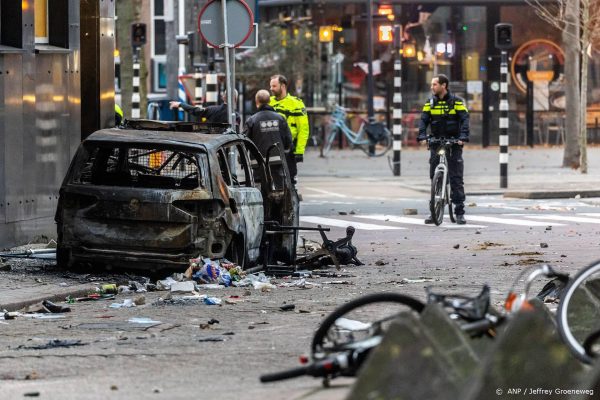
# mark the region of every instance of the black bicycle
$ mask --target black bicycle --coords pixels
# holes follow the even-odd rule
[[[600,346],[599,342],[600,336],[600,261],[596,261],[580,271],[572,278],[564,289],[557,312],[558,331],[566,344],[575,356],[584,363],[592,364],[600,353]]]
[[[448,205],[448,212],[451,222],[456,222],[451,203],[451,189],[448,176],[449,172],[446,154],[450,154],[452,150],[453,145],[458,144],[459,140],[450,138],[428,138],[428,148],[432,146],[437,146],[437,154],[439,157],[439,162],[435,169],[431,184],[430,213],[434,223],[438,226],[443,222],[444,211],[444,207]]]
[[[307,375],[322,378],[324,386],[328,386],[331,380],[338,376],[355,376],[371,351],[380,344],[391,323],[402,314],[413,314],[417,316],[422,312],[425,306],[422,302],[409,296],[390,292],[365,295],[353,300],[336,309],[325,318],[315,333],[311,345],[311,360],[307,365],[281,372],[263,375],[259,379],[265,383]],[[533,281],[541,276],[567,282],[569,276],[557,272],[547,265],[543,265],[525,270],[517,277],[506,298],[503,313],[490,308],[490,288],[486,284],[474,295],[440,292],[437,287],[431,286],[426,288],[427,302],[440,304],[448,313],[449,317],[459,325],[461,330],[471,337],[487,336],[495,337],[497,328],[513,313],[522,310],[532,309],[531,300],[536,297],[530,294]],[[522,291],[516,288],[525,282]]]

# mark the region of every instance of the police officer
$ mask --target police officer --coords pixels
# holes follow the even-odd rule
[[[280,158],[285,156],[285,160],[289,160],[288,155],[294,156],[291,152],[292,138],[290,130],[286,120],[269,105],[270,97],[268,90],[260,90],[256,93],[255,102],[258,111],[246,121],[244,132],[256,145],[265,159],[270,148],[273,144],[277,145],[279,151],[269,153],[269,159],[272,166],[272,171],[279,181],[280,186],[283,182],[283,170],[282,166],[285,161]],[[290,161],[295,163],[293,157]]]
[[[198,117],[200,122],[217,123],[228,123],[228,111],[226,102],[227,98],[227,94],[225,91],[222,96],[223,103],[219,105],[215,105],[206,107],[190,105],[184,102],[172,101],[169,104],[170,109],[176,109],[181,108],[186,112],[193,116]],[[233,105],[237,104],[238,91],[234,89],[233,94]],[[239,115],[236,111],[236,128],[240,121]]]
[[[447,155],[451,190],[451,200],[454,205],[457,224],[465,224],[464,211],[465,196],[463,178],[464,165],[462,156],[463,144],[469,141],[469,114],[463,100],[448,91],[449,80],[447,76],[440,74],[432,78],[431,87],[432,96],[425,104],[422,111],[419,132],[417,139],[422,143],[427,142],[427,127],[431,125],[431,136],[438,138],[458,138],[458,143],[453,146],[449,155]],[[434,171],[439,162],[439,157],[437,153],[437,146],[430,146],[430,179],[433,179]],[[427,225],[434,222],[431,215],[424,220]]]
[[[270,84],[271,96],[270,104],[276,112],[282,115],[286,120],[290,129],[293,141],[293,147],[292,152],[296,162],[303,162],[303,156],[309,136],[309,122],[304,103],[298,98],[289,94],[287,90],[288,86],[287,78],[282,75],[275,75],[271,77]],[[295,163],[288,163],[289,168],[294,182],[297,170]]]
[[[117,127],[121,125],[123,121],[123,116],[124,116],[123,112],[121,108],[118,104],[115,103],[115,126],[117,126]]]

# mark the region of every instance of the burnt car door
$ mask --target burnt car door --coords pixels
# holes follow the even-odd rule
[[[274,145],[268,152],[266,159],[262,157],[257,147],[248,140],[246,147],[255,178],[256,184],[262,191],[264,200],[265,221],[271,221],[283,226],[299,226],[299,197],[291,179],[284,155],[280,148]],[[282,229],[279,234],[272,234],[273,238],[268,238],[271,242],[272,252],[270,262],[279,261],[289,264],[295,263],[297,240],[297,230],[290,230]]]
[[[259,256],[264,220],[263,198],[261,192],[254,185],[254,179],[243,142],[237,141],[223,145],[218,151],[217,155],[224,179],[228,187],[230,209],[240,224],[240,230],[244,237],[235,237],[231,246],[244,247],[247,267],[257,260]],[[222,171],[228,170],[229,177]]]

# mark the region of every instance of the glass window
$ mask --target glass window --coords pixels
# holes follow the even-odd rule
[[[11,0],[0,0],[0,45],[8,46],[18,48],[22,48],[22,2]]]
[[[166,44],[165,25],[165,21],[161,19],[154,19],[154,55],[162,55],[166,54]]]
[[[35,0],[34,4],[35,34],[35,43],[44,44],[48,44],[49,40],[48,27],[48,0]]]
[[[164,0],[154,0],[154,15],[157,16],[164,16]]]

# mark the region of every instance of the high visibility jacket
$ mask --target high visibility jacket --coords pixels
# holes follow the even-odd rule
[[[448,92],[444,98],[440,99],[434,96],[427,101],[422,110],[421,119],[419,128],[418,141],[427,139],[427,127],[431,124],[431,135],[434,137],[453,137],[465,142],[469,142],[469,114],[464,102],[462,99]]]
[[[282,100],[277,100],[273,95],[270,100],[270,106],[272,106],[276,112],[282,115],[286,120],[289,126],[292,136],[293,144],[293,153],[300,155],[304,154],[309,135],[309,122],[305,106],[302,100],[294,96],[288,94]]]

